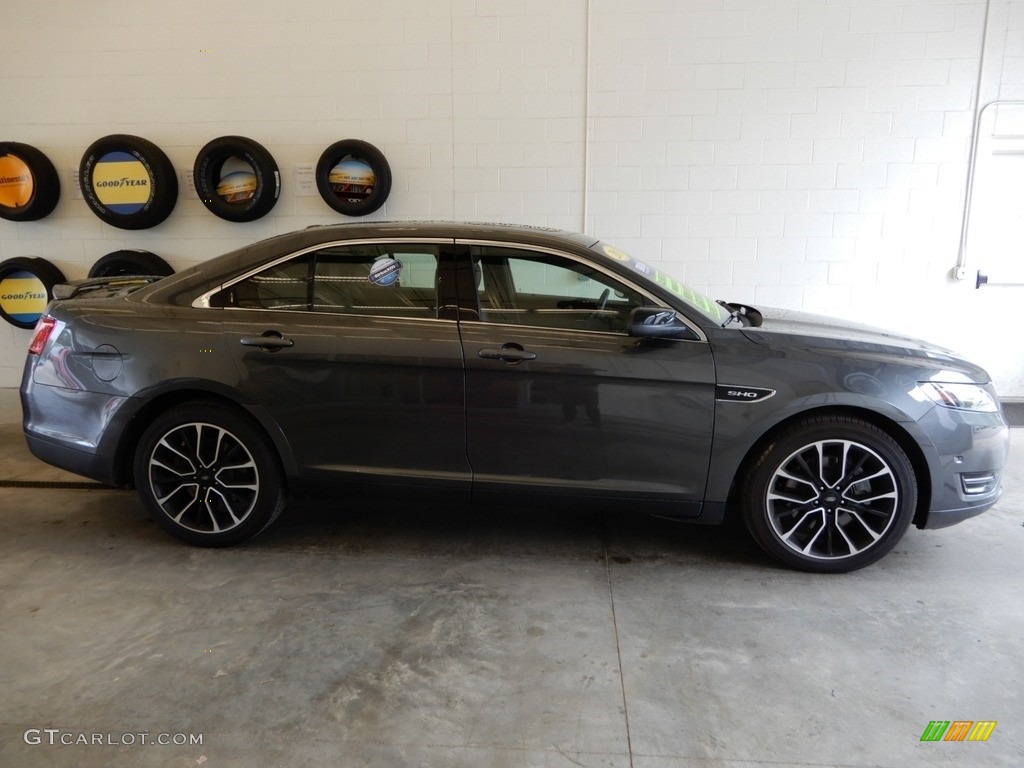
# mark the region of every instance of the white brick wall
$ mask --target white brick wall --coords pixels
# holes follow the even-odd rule
[[[1024,356],[987,340],[992,325],[1016,321],[991,294],[948,277],[957,257],[987,0],[633,0],[382,0],[373,4],[338,0],[177,0],[57,2],[18,3],[4,14],[5,45],[0,48],[0,139],[33,143],[49,155],[67,181],[88,143],[110,132],[138,133],[161,145],[179,169],[189,169],[200,146],[217,135],[250,135],[272,151],[283,171],[283,196],[269,217],[244,226],[215,219],[197,200],[181,197],[171,219],[150,231],[126,232],[100,223],[65,183],[55,214],[39,223],[0,222],[0,258],[34,254],[53,260],[72,278],[84,276],[93,260],[118,247],[147,247],[179,268],[266,235],[339,218],[319,198],[294,196],[294,166],[314,162],[326,145],[347,136],[369,140],[386,152],[395,175],[392,197],[373,218],[484,218],[582,229],[611,240],[714,295],[872,320],[965,350],[991,369],[1005,395],[1024,396]],[[1024,0],[991,0],[980,100],[1024,98]],[[16,386],[29,332],[0,329],[0,386]]]

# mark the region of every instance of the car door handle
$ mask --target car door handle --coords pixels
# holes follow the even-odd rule
[[[269,336],[251,337],[244,337],[240,339],[240,343],[245,346],[250,346],[273,350],[290,347],[294,346],[294,341],[288,338],[282,337],[278,335],[267,335]]]
[[[536,353],[525,351],[523,347],[517,344],[509,343],[498,349],[480,349],[477,356],[483,359],[496,359],[513,364],[536,359],[537,357]]]

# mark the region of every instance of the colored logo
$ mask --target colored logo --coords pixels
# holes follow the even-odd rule
[[[257,187],[257,180],[254,172],[237,171],[228,174],[219,181],[216,192],[225,202],[230,203],[244,202],[252,199],[255,195]]]
[[[375,261],[371,267],[369,275],[370,282],[381,287],[385,287],[390,286],[397,282],[400,276],[402,267],[402,263],[395,259],[388,257],[384,257]]]
[[[935,742],[939,741],[960,742],[967,741],[980,742],[987,741],[997,725],[997,721],[930,721],[920,739],[923,742]]]
[[[47,288],[39,278],[30,272],[20,270],[9,273],[4,279],[0,280],[0,310],[7,316],[21,323],[34,323],[44,311],[48,301],[48,295]]]
[[[8,208],[19,208],[25,206],[31,200],[34,190],[34,185],[31,170],[19,157],[9,154],[0,157],[0,206]]]
[[[143,210],[150,201],[152,194],[152,181],[148,166],[133,155],[126,152],[110,152],[100,158],[94,167],[92,175],[92,187],[97,199],[114,213],[124,215],[131,215]]]
[[[371,194],[376,180],[374,171],[368,164],[350,157],[335,165],[331,170],[328,176],[328,182],[335,194],[340,198],[355,199],[364,199]]]

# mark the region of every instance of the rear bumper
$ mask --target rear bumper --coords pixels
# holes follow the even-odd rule
[[[35,457],[48,464],[97,481],[107,485],[115,486],[119,484],[113,473],[113,462],[109,458],[84,450],[80,450],[63,443],[48,438],[26,433],[26,440],[30,451]]]
[[[119,486],[129,482],[129,478],[119,476],[116,460],[116,437],[138,408],[135,399],[37,384],[26,377],[21,390],[23,414],[23,430],[30,452],[42,461],[65,470],[110,485]]]

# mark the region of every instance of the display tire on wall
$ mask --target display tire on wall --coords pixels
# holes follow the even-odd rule
[[[65,282],[65,277],[61,270],[45,259],[34,257],[17,257],[0,262],[0,317],[17,328],[32,329],[53,296],[52,290],[54,285]]]
[[[323,152],[317,164],[315,176],[318,190],[321,196],[329,206],[340,213],[350,216],[363,216],[378,210],[386,201],[390,193],[392,182],[391,169],[383,153],[370,143],[355,139],[348,139],[334,143]]]
[[[103,221],[118,228],[132,230],[151,228],[164,221],[173,210],[177,200],[178,185],[176,172],[167,155],[152,142],[137,136],[115,134],[98,139],[85,152],[80,163],[79,172],[82,193],[91,210]]]
[[[194,182],[198,196],[208,210],[222,219],[234,222],[249,222],[265,216],[275,205],[279,196],[281,183],[278,165],[269,151],[255,141],[241,136],[224,136],[207,143],[197,154],[193,170]]]
[[[916,511],[917,483],[912,463],[894,437],[867,421],[847,416],[821,416],[804,419],[784,429],[764,448],[747,474],[742,494],[745,519],[751,535],[768,554],[791,567],[811,572],[840,573],[852,571],[873,563],[889,552],[906,532]]]
[[[271,442],[258,426],[246,416],[219,403],[200,401],[178,405],[159,415],[143,433],[136,451],[133,469],[136,489],[153,519],[170,534],[192,545],[210,547],[230,546],[256,536],[275,520],[283,508],[286,496],[282,469]]]
[[[124,275],[143,276],[168,276],[174,274],[174,270],[165,260],[153,253],[145,250],[127,249],[112,252],[98,259],[89,270],[88,278],[107,277]]]
[[[60,196],[60,186],[59,175],[49,158],[41,151],[29,145],[16,142],[0,142],[0,218],[18,222],[38,220],[50,214],[56,206]]]

